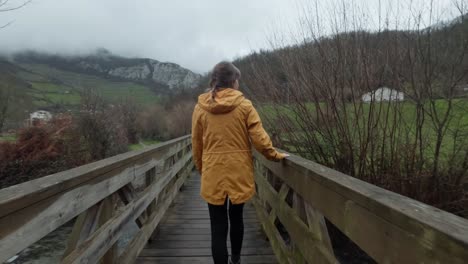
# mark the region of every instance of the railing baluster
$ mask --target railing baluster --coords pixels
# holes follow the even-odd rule
[[[100,217],[100,213],[102,212],[103,204],[104,203],[100,202],[79,215],[76,219],[71,233],[68,240],[67,247],[63,255],[63,259],[64,258],[85,240],[97,229],[98,225],[98,220]]]
[[[309,225],[309,229],[315,234],[318,236],[323,246],[329,251],[331,255],[334,255],[334,253],[331,241],[326,224],[324,216],[307,203],[303,201],[304,206],[308,225]]]
[[[293,196],[293,208],[300,219],[304,219],[305,212],[302,198],[296,193],[294,191]],[[301,253],[296,244],[293,240],[291,243],[291,249],[293,257],[293,263],[301,264],[302,263],[306,263],[304,257]]]
[[[145,175],[146,181],[146,187],[150,186],[155,180],[156,182],[156,168],[151,168],[151,169],[147,171]],[[147,217],[151,215],[155,209],[156,207],[156,200],[154,200],[148,207],[145,213],[147,216]]]
[[[99,227],[104,225],[109,220],[114,216],[116,207],[116,199],[115,194],[113,194],[103,200],[103,206],[100,214],[98,220],[98,225]],[[117,246],[114,244],[105,254],[102,258],[100,262],[102,263],[100,264],[111,264],[116,263],[117,259]]]
[[[118,191],[118,194],[124,205],[126,205],[135,199],[135,191],[131,182],[123,187]],[[135,222],[140,229],[147,220],[147,216],[146,212],[145,212],[137,218]]]

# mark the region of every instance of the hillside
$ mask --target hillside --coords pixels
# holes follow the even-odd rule
[[[468,31],[468,14],[450,20],[437,23],[429,27],[417,30],[384,30],[377,32],[361,30],[344,32],[327,36],[312,38],[305,36],[303,41],[299,41],[295,44],[272,50],[263,50],[238,59],[234,62],[242,72],[242,80],[244,88],[250,93],[255,94],[257,100],[269,101],[273,91],[279,94],[284,94],[294,87],[303,85],[307,82],[307,91],[313,90],[311,86],[334,89],[341,86],[346,92],[347,101],[352,97],[359,97],[363,94],[383,86],[387,86],[404,91],[408,89],[409,85],[413,81],[409,74],[417,75],[420,82],[424,84],[424,78],[437,79],[438,84],[434,91],[434,96],[441,97],[446,96],[450,88],[449,84],[454,75],[461,76],[456,80],[458,85],[468,85],[468,76],[466,72],[468,60],[465,54],[468,49],[466,40]],[[437,68],[439,74],[429,75],[422,69],[417,72],[408,71],[416,64]],[[367,80],[360,83],[355,83],[363,72],[356,69],[363,63],[367,66],[366,75],[360,80]],[[454,95],[458,96],[464,92],[455,89]],[[341,83],[333,83],[340,79]],[[252,91],[247,87],[255,87]],[[319,99],[324,95],[320,94]]]
[[[104,49],[98,49],[95,53],[81,56],[67,56],[46,54],[30,51],[15,54],[12,58],[14,62],[22,64],[44,64],[59,69],[84,74],[94,75],[108,79],[136,82],[155,87],[163,91],[169,89],[180,89],[193,88],[197,85],[200,75],[192,72],[174,63],[166,62],[160,62],[156,60],[145,58],[127,58],[115,55]]]
[[[31,97],[34,107],[60,111],[66,109],[73,109],[79,106],[81,95],[84,89],[92,89],[98,94],[110,102],[124,98],[131,97],[139,104],[148,104],[156,102],[163,97],[184,89],[191,89],[197,85],[200,75],[173,63],[165,63],[150,59],[132,58],[126,58],[113,55],[107,51],[100,49],[96,53],[85,56],[65,56],[45,54],[31,51],[19,53],[0,60],[1,70],[0,74],[13,74],[20,81],[27,86],[27,94]]]
[[[2,129],[20,128],[30,112],[41,109],[50,111],[54,113],[73,112],[79,111],[82,100],[82,95],[91,91],[110,104],[130,99],[140,106],[155,104],[161,102],[183,90],[194,90],[202,76],[173,63],[163,62],[145,58],[126,58],[114,55],[104,49],[100,49],[93,54],[78,56],[53,55],[29,51],[6,56],[0,57],[0,122]],[[6,109],[4,113],[2,109]]]

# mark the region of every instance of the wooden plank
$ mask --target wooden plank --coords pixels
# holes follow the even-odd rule
[[[168,216],[167,220],[170,221],[191,221],[189,220],[197,221],[204,220],[209,221],[208,214],[208,212],[198,211],[193,211],[191,212],[187,212],[187,215],[182,215],[173,213]],[[253,222],[257,221],[258,222],[256,215],[252,213],[246,213],[248,214],[244,214],[244,218],[245,222]],[[197,213],[192,213],[195,212]]]
[[[174,225],[193,224],[193,225],[200,224],[210,224],[210,219],[205,218],[201,219],[179,219],[169,218],[167,219],[166,219],[165,223],[170,225]],[[245,219],[245,217],[243,223],[254,223],[254,224],[258,223],[258,220],[255,218]]]
[[[145,176],[146,186],[150,186],[152,183],[156,181],[156,167],[154,167],[146,172]],[[156,209],[156,199],[149,205],[147,210],[146,213],[147,215],[151,215]],[[161,164],[161,166],[164,166],[164,164]]]
[[[168,218],[187,219],[203,217],[209,219],[209,215],[207,211],[201,210],[193,210],[187,209],[189,210],[183,211],[172,210],[172,212],[168,217]],[[245,214],[243,214],[245,218],[256,218],[256,214],[254,210],[254,209],[245,208],[244,213]],[[173,205],[170,209],[175,208]]]
[[[158,166],[153,168],[147,171],[145,175],[146,186],[150,186],[151,184],[157,180],[157,172],[161,173],[163,167],[166,164],[162,163]],[[155,198],[150,204],[146,210],[145,213],[148,217],[152,215],[157,209],[157,203],[159,200],[159,195],[155,197]],[[141,225],[140,228],[142,227]]]
[[[102,211],[103,204],[104,203],[100,202],[87,210],[78,216],[78,217],[75,221],[74,226],[69,238],[66,249],[63,255],[64,258],[71,252],[80,244],[86,239],[97,229],[98,225],[98,220],[100,219],[100,215]]]
[[[151,248],[169,249],[180,248],[211,248],[211,239],[209,240],[177,240],[179,241],[170,240],[166,241],[156,240],[151,243]],[[248,247],[268,247],[269,245],[267,241],[263,240],[243,240],[243,246]],[[226,241],[229,248],[230,246],[230,241]]]
[[[156,196],[165,188],[167,184],[191,159],[191,155],[189,153],[186,157],[173,166],[166,176],[145,190],[139,199],[131,202],[123,208],[123,212],[114,217],[94,233],[93,236],[86,241],[64,259],[62,263],[94,263],[98,259],[115,243],[122,233],[125,224],[136,219],[147,207]]]
[[[145,257],[139,258],[136,263],[145,264],[151,264],[155,263],[162,264],[184,264],[188,263],[193,264],[203,264],[212,263],[213,261],[212,256],[194,256],[192,257]],[[278,263],[276,260],[274,255],[263,255],[259,256],[241,256],[241,262],[247,264],[274,264]]]
[[[168,226],[164,225],[164,229],[160,230],[160,234],[209,234],[210,232],[210,227],[208,226],[200,228],[195,228],[184,226],[180,226],[176,225]],[[256,232],[262,229],[258,226],[245,226],[244,229],[245,233],[252,232]]]
[[[297,193],[293,192],[292,201],[292,208],[297,216],[299,220],[300,220],[304,221],[305,217],[305,211],[303,205],[303,201]],[[306,264],[306,259],[302,253],[301,250],[301,245],[297,245],[297,243],[293,240],[295,239],[291,239],[290,246],[292,254],[293,259],[292,260],[293,263],[302,264]],[[320,260],[315,260],[316,262],[327,263],[327,261],[323,261],[321,256],[316,256]],[[307,219],[306,221],[306,226],[307,224]],[[287,185],[285,184],[283,183],[283,185]]]
[[[279,263],[284,264],[289,263],[288,258],[288,253],[287,255],[288,250],[278,231],[275,226],[268,218],[266,212],[266,208],[263,208],[262,203],[263,203],[258,197],[254,197],[253,202],[257,212],[260,221],[264,231],[268,237],[273,251]]]
[[[183,176],[180,178],[170,192],[168,197],[159,205],[159,210],[155,211],[148,222],[132,240],[127,247],[123,252],[120,257],[118,263],[126,264],[129,263],[133,263],[147,242],[151,235],[154,230],[159,223],[178,192],[180,187],[188,176],[193,167],[193,162],[192,160],[188,166],[187,166]],[[191,154],[187,154],[187,156],[191,156]]]
[[[329,252],[334,252],[333,249],[331,241],[326,224],[325,219],[322,214],[321,214],[316,210],[309,205],[308,203],[304,202],[306,215],[308,222],[309,227],[313,233],[317,234],[318,237],[322,243],[322,244],[328,251]]]
[[[302,158],[292,155],[285,162],[279,163],[270,162],[255,152],[255,157],[272,171],[307,201],[310,205],[318,210],[373,258],[380,262],[413,263],[415,260],[419,262],[464,263],[468,256],[468,220],[456,216],[424,204],[369,184]],[[364,232],[362,223],[365,219],[366,227],[376,232]],[[363,237],[363,232],[369,234]]]
[[[116,202],[115,195],[111,195],[105,199],[102,203],[102,211],[100,215],[99,214],[98,227],[102,227],[110,223],[115,213]],[[102,264],[112,264],[116,262],[117,258],[117,248],[114,242],[109,246],[107,250],[103,250],[104,254],[99,262]],[[80,244],[77,249],[73,251],[62,261],[63,263],[67,259],[72,255],[74,251],[79,249],[82,244]],[[91,238],[85,241],[86,244]],[[105,235],[111,235],[110,233]],[[86,263],[91,263],[87,261]]]
[[[196,241],[210,241],[212,236],[208,233],[210,232],[199,234],[172,234],[162,233],[162,232],[156,237],[155,241],[179,241],[183,240]],[[244,239],[247,240],[255,239],[264,240],[266,241],[265,236],[261,233],[257,231],[258,232],[246,232],[244,235]],[[229,239],[229,235],[228,233],[228,237]],[[151,246],[153,245],[155,244],[151,244]]]
[[[192,261],[187,257],[202,257],[202,261],[209,260],[207,263],[212,263],[211,252],[211,234],[209,216],[206,203],[201,197],[199,193],[200,189],[200,179],[198,175],[186,181],[184,193],[179,193],[175,201],[181,204],[189,204],[192,206],[204,207],[204,210],[192,210],[187,206],[188,211],[181,211],[179,207],[171,206],[159,227],[160,228],[155,240],[151,243],[146,245],[136,263],[143,257],[173,257],[171,260],[176,263],[179,261]],[[251,203],[245,205],[245,215],[251,214],[250,218],[244,222],[244,239],[243,248],[241,254],[244,256],[253,256],[256,258],[262,256],[267,256],[271,257],[273,254],[271,247],[262,232],[258,221],[252,213],[256,213]],[[244,257],[242,263],[249,263]],[[229,233],[227,243],[230,248]],[[158,262],[162,259],[151,259]],[[273,258],[273,264],[277,262]]]
[[[118,194],[124,205],[126,205],[135,199],[135,191],[131,182],[126,185],[120,189],[118,190]],[[135,222],[139,228],[145,223],[147,219],[147,215],[143,213],[143,214],[138,217]]]
[[[139,257],[175,257],[198,256],[209,256],[212,254],[211,247],[207,247],[203,248],[173,248],[169,249],[155,248],[146,248],[142,250]],[[253,256],[269,255],[273,255],[273,252],[270,246],[266,247],[247,247],[243,246],[241,253],[242,256],[255,255]]]

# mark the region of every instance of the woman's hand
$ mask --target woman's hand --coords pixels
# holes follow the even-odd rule
[[[274,161],[278,162],[283,160],[288,157],[290,157],[290,154],[286,153],[282,153],[278,152],[277,153],[275,157]]]

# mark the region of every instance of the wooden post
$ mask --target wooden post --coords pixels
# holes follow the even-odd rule
[[[293,196],[293,202],[292,200],[293,208],[296,213],[302,220],[305,219],[305,211],[303,201],[301,197],[296,193],[294,191]],[[298,263],[298,264],[302,263],[306,263],[304,257],[299,250],[295,244],[294,241],[291,241],[291,253],[293,258],[293,262],[291,263]]]
[[[146,172],[146,185],[147,187],[151,185],[152,183],[156,181],[157,176],[156,171],[156,167],[153,168]],[[152,219],[149,219],[153,213],[154,212],[156,211],[157,207],[157,205],[158,197],[155,197],[155,198],[146,209],[146,214],[149,222]],[[153,235],[151,235],[149,239],[149,241],[150,243],[153,239]]]
[[[100,202],[79,215],[76,219],[71,233],[67,245],[67,247],[63,255],[63,259],[78,246],[85,240],[97,229],[98,223],[103,206],[103,202]]]
[[[155,180],[156,182],[156,168],[153,168],[148,171],[147,171],[145,175],[146,179],[146,187],[150,186]],[[156,198],[148,207],[146,211],[147,216],[149,217],[155,209],[156,207]]]
[[[113,217],[115,211],[116,203],[115,194],[112,194],[112,195],[103,200],[103,207],[98,221],[98,225],[100,226],[104,225],[107,221]],[[101,264],[111,264],[116,263],[118,258],[117,253],[117,245],[113,245],[102,258],[101,260]]]
[[[124,205],[126,205],[135,199],[135,190],[131,182],[123,187],[118,191],[118,194]],[[135,222],[140,229],[147,220],[147,216],[146,212],[139,216]]]
[[[314,234],[317,234],[321,241],[323,246],[330,252],[330,254],[334,255],[334,253],[331,241],[326,224],[324,216],[321,214],[311,206],[308,203],[304,202],[305,212],[306,214],[309,227]]]

